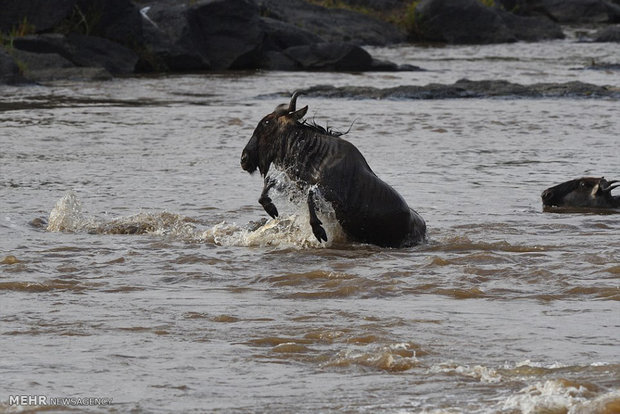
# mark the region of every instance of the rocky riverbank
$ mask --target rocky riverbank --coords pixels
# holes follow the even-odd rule
[[[63,79],[100,79],[144,73],[217,71],[257,69],[267,70],[344,71],[350,72],[416,70],[420,67],[378,60],[369,54],[363,45],[388,45],[406,42],[483,44],[522,41],[539,41],[564,37],[561,23],[597,23],[602,29],[590,41],[619,41],[620,8],[620,0],[347,0],[74,0],[5,0],[0,18],[0,83],[41,82]]]
[[[417,85],[401,85],[396,87],[384,88],[349,86],[337,87],[329,85],[318,85],[300,90],[304,95],[312,97],[362,99],[409,99],[413,100],[483,98],[602,98],[606,97],[620,99],[620,88],[601,86],[576,81],[563,83],[539,83],[528,85],[524,85],[501,80],[474,81],[463,79],[451,84],[440,84],[434,83],[421,86]],[[281,96],[290,96],[291,91],[282,91]]]

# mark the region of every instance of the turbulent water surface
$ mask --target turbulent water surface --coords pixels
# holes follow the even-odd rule
[[[287,100],[276,94],[316,84],[390,86],[402,84],[451,83],[459,79],[503,79],[520,83],[581,81],[620,87],[618,72],[583,70],[591,61],[617,63],[617,45],[575,43],[572,39],[557,42],[476,47],[372,49],[379,56],[428,68],[427,72],[358,74],[308,73],[248,73],[180,76],[3,88],[0,105],[0,413],[51,409],[43,403],[33,406],[16,405],[11,396],[74,397],[73,402],[57,403],[52,411],[145,412],[554,413],[620,413],[620,214],[543,213],[539,193],[549,186],[584,175],[620,179],[620,101],[609,99],[344,100],[300,97],[299,105],[309,105],[308,118],[344,131],[356,120],[347,138],[359,148],[377,174],[397,189],[428,223],[428,243],[411,249],[386,249],[346,242],[326,205],[321,214],[331,241],[320,246],[311,233],[306,207],[285,186],[272,197],[282,216],[270,221],[258,203],[262,178],[241,171],[239,156],[259,119]],[[86,401],[87,407],[71,407],[92,396],[113,401]]]

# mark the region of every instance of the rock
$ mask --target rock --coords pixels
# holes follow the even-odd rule
[[[406,40],[406,33],[393,25],[363,14],[343,9],[329,9],[299,0],[258,0],[261,11],[261,15],[288,23],[309,32],[321,38],[326,42],[346,42],[361,45],[383,45],[400,43]]]
[[[282,52],[276,51],[266,51],[263,55],[260,65],[261,68],[266,70],[289,71],[299,70],[300,68],[298,63],[293,59]]]
[[[23,79],[20,74],[19,68],[12,56],[5,52],[1,46],[0,49],[0,84],[10,84],[19,83],[23,81]]]
[[[501,10],[496,10],[504,23],[513,34],[517,40],[522,41],[532,42],[544,40],[561,39],[565,37],[561,27],[557,24],[548,18],[543,16],[520,16]]]
[[[341,0],[341,2],[349,6],[356,7],[364,9],[371,9],[377,11],[383,11],[392,9],[401,8],[411,3],[409,0]]]
[[[37,53],[50,54],[57,54],[78,66],[85,67],[101,67],[113,74],[126,74],[133,73],[138,57],[133,51],[112,41],[102,38],[71,33],[67,36],[56,34],[30,35],[14,39],[13,44],[16,49]]]
[[[594,36],[594,42],[620,42],[620,26],[616,25],[617,26],[610,26],[602,29],[596,32]]]
[[[205,57],[210,61],[213,68],[217,70],[230,69],[244,69],[257,67],[261,57],[260,50],[264,35],[260,28],[260,24],[258,12],[258,7],[253,0],[207,0],[189,8],[189,16],[190,30],[194,35],[195,42]]]
[[[562,38],[565,37],[560,26],[544,16],[522,16],[511,13],[500,7],[487,7],[477,0],[423,0],[415,9],[415,38],[419,40],[455,44],[483,44],[521,41],[534,41]]]
[[[541,5],[552,18],[561,23],[598,23],[615,22],[620,21],[620,6],[609,1],[605,0],[541,0]]]
[[[422,0],[415,9],[415,24],[422,40],[426,41],[456,44],[481,44],[511,42],[517,41],[517,37],[507,26],[495,10],[485,6],[476,0]]]
[[[33,27],[36,32],[45,31],[54,27],[69,15],[76,4],[77,0],[3,0],[1,6],[2,11],[0,14],[0,32],[7,33],[14,29],[24,22]]]
[[[93,36],[88,36],[77,34],[70,34],[66,37],[68,42],[73,48],[74,52],[70,59],[74,63],[79,66],[87,67],[92,66],[99,66],[104,68],[113,74],[130,74],[134,72],[138,57],[134,51],[107,39]]]
[[[54,68],[66,68],[75,67],[74,64],[59,54],[55,53],[34,53],[18,49],[14,49],[12,52],[13,57],[17,60],[23,63],[27,71]]]
[[[86,20],[83,34],[105,38],[119,43],[129,47],[142,42],[142,29],[141,18],[138,7],[133,4],[130,0],[77,0],[76,6],[81,14]]]
[[[212,69],[216,70],[258,68],[262,57],[261,48],[265,34],[261,29],[257,5],[251,0],[205,0],[194,4],[187,2],[169,3],[159,2],[148,4],[141,11],[143,18],[142,25],[144,31],[146,51],[151,54],[154,61],[174,70],[183,70]]]
[[[357,45],[346,43],[319,43],[317,44],[291,47],[283,52],[297,63],[302,70],[343,71],[349,71],[353,72],[370,70],[373,60],[369,53]]]
[[[281,51],[290,47],[319,43],[323,43],[323,39],[313,33],[288,23],[268,17],[264,17],[260,19],[260,28],[265,34],[263,45],[264,50],[276,50]]]
[[[28,81],[37,82],[45,82],[57,80],[78,80],[82,81],[95,80],[107,80],[112,78],[112,75],[105,69],[101,67],[77,67],[67,59],[56,53],[36,53],[15,49],[11,52],[16,59],[23,64],[24,72],[24,76]]]
[[[212,69],[209,61],[201,52],[196,45],[190,31],[187,13],[188,6],[184,3],[168,5],[157,3],[141,9],[143,38],[142,52],[137,66],[140,72],[186,71],[207,70]]]
[[[440,99],[517,97],[538,98],[580,98],[605,97],[620,98],[620,89],[578,82],[556,83],[544,83],[529,85],[522,85],[500,80],[474,81],[463,79],[451,85],[437,84],[430,84],[422,86],[414,85],[406,85],[390,88],[358,87],[336,87],[329,85],[320,85],[300,90],[307,96],[331,98],[376,99]]]

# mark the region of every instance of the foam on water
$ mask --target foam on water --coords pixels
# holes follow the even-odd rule
[[[600,394],[584,385],[562,379],[553,379],[528,385],[515,394],[507,398],[502,405],[502,409],[512,412],[514,410],[524,414],[529,414],[545,412],[554,413],[581,414],[606,414],[617,413],[620,406],[620,389]]]
[[[195,220],[179,214],[167,212],[141,212],[133,215],[104,220],[83,213],[82,204],[74,191],[68,191],[58,201],[50,213],[47,230],[51,232],[86,232],[96,234],[149,234],[189,242],[202,242],[225,246],[265,247],[270,246],[286,248],[313,248],[330,246],[335,242],[345,241],[345,236],[332,213],[321,213],[324,227],[330,236],[328,243],[319,243],[313,234],[310,226],[307,208],[302,205],[296,206],[297,210],[274,219],[267,220],[242,226],[235,223],[220,222],[207,229],[201,228]]]

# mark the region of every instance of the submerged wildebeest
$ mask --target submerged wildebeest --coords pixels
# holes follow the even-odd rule
[[[260,121],[242,153],[241,167],[252,174],[257,168],[265,179],[264,186],[259,202],[272,218],[279,216],[277,209],[267,194],[276,182],[267,176],[271,163],[283,171],[307,194],[307,202],[312,230],[319,242],[327,241],[328,237],[316,213],[316,197],[321,196],[330,203],[334,210],[337,220],[349,238],[355,241],[374,244],[385,247],[407,247],[425,240],[426,226],[420,215],[410,208],[402,197],[391,187],[375,175],[360,152],[354,145],[340,137],[342,133],[333,132],[314,124],[300,121],[308,111],[308,106],[296,110],[296,101],[299,93],[295,92],[288,105],[283,103]]]
[[[610,193],[613,189],[619,187],[618,180],[607,181],[603,178],[587,177],[571,180],[547,189],[541,195],[544,207],[561,207],[584,208],[601,208],[605,209],[620,208],[620,196],[614,196]]]

